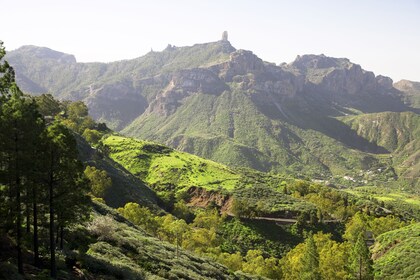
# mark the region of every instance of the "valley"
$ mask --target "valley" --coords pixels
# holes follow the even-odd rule
[[[323,55],[299,55],[293,63],[277,65],[263,61],[250,51],[238,50],[225,40],[187,47],[175,47],[170,45],[161,52],[151,52],[142,57],[108,64],[94,63],[77,63],[73,56],[44,48],[26,46],[9,53],[7,58],[16,70],[18,83],[24,91],[36,94],[50,92],[59,99],[83,100],[88,106],[93,118],[126,135],[145,140],[150,140],[233,167],[245,167],[301,177],[308,177],[338,185],[403,185],[418,193],[419,187],[418,149],[419,129],[419,109],[416,101],[420,93],[415,82],[405,81],[394,85],[391,79],[365,70],[345,58],[334,58]]]
[[[345,58],[335,58],[322,55],[301,55],[291,63],[275,64],[264,61],[250,51],[234,49],[225,36],[224,40],[185,47],[168,46],[161,52],[152,51],[139,58],[108,63],[78,63],[73,55],[35,46],[25,46],[6,54],[1,48],[0,89],[0,278],[11,279],[264,279],[400,279],[415,279],[419,277],[418,262],[420,207],[419,162],[420,140],[418,99],[420,95],[418,83],[404,80],[394,84],[390,78],[374,74]]]

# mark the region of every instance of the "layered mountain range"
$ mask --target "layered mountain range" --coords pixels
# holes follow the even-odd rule
[[[35,46],[25,46],[9,53],[6,58],[16,70],[18,84],[26,92],[34,94],[50,93],[61,99],[82,100],[86,102],[93,117],[123,134],[157,142],[232,166],[252,167],[259,170],[289,173],[321,180],[352,184],[366,184],[372,182],[384,184],[397,182],[419,187],[420,163],[420,83],[403,80],[394,84],[390,78],[372,73],[345,58],[334,58],[323,55],[300,55],[292,63],[277,65],[264,61],[249,51],[236,49],[226,40],[186,47],[169,46],[161,52],[151,52],[139,58],[109,63],[78,63],[74,56]]]

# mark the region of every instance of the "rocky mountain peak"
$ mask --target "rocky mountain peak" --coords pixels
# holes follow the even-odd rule
[[[333,93],[349,94],[351,95],[369,92],[392,90],[392,79],[381,75],[375,77],[374,73],[369,71],[364,70],[361,66],[352,62],[346,58],[334,58],[323,55],[315,55],[312,54],[308,55],[298,56],[288,67],[293,67],[306,77],[308,91],[314,90],[314,86],[319,91],[323,91]]]
[[[72,64],[77,62],[75,56],[73,55],[60,52],[44,47],[33,46],[31,45],[25,45],[14,51],[18,52],[22,55],[27,54],[31,56],[33,56],[39,59],[54,60],[60,63],[70,63]]]
[[[418,91],[420,94],[420,82],[417,82],[406,80],[403,79],[393,84],[394,87],[402,91]]]
[[[389,77],[384,76],[380,75],[377,75],[375,79],[378,84],[379,85],[383,88],[388,90],[393,88],[393,80]]]
[[[311,54],[299,56],[290,64],[300,70],[307,71],[307,69],[316,69],[339,68],[349,68],[352,63],[346,58],[336,58],[325,56],[324,54],[318,55]]]
[[[232,81],[233,76],[244,75],[251,73],[256,73],[264,71],[264,62],[254,54],[250,51],[244,50],[238,50],[231,53],[229,61],[225,62],[218,66],[220,72],[220,76],[224,78],[227,81]]]

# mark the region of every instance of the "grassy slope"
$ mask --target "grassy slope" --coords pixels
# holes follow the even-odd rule
[[[289,172],[311,176],[326,177],[331,174],[342,175],[358,170],[368,168],[377,162],[374,156],[351,148],[317,130],[300,128],[283,120],[279,116],[274,117],[263,114],[252,100],[252,96],[246,93],[233,90],[224,92],[221,96],[197,94],[190,97],[178,109],[175,113],[166,118],[153,113],[141,116],[123,131],[124,134],[160,142],[179,149],[232,166],[246,166],[265,171],[274,170],[278,172]],[[293,114],[292,110],[285,107],[285,111],[290,110],[289,115]],[[279,114],[278,110],[271,115]]]
[[[102,142],[110,157],[124,167],[130,172],[143,180],[155,190],[164,192],[185,190],[191,187],[199,187],[209,190],[215,190],[219,192],[229,193],[237,197],[245,199],[254,204],[264,200],[266,213],[274,213],[286,210],[303,211],[314,209],[312,204],[304,201],[281,193],[276,190],[283,180],[290,180],[280,176],[267,174],[246,169],[236,170],[231,169],[224,165],[186,153],[177,151],[155,143],[137,140],[120,136],[113,135],[105,138]]]
[[[122,274],[125,279],[240,279],[225,267],[215,262],[194,256],[181,249],[178,258],[176,255],[176,250],[175,246],[147,235],[141,229],[134,227],[128,223],[112,209],[100,204],[96,204],[95,208],[97,212],[94,216],[94,219],[102,218],[106,215],[113,218],[107,220],[106,226],[113,229],[111,233],[98,239],[93,239],[93,242],[88,245],[89,249],[84,263],[88,268],[90,272],[101,275],[110,275],[117,278]],[[247,277],[241,279],[252,279]]]
[[[93,149],[82,137],[77,137],[78,148],[81,159],[85,163],[96,167],[102,170],[105,170],[112,181],[112,187],[106,191],[104,198],[107,204],[115,208],[122,207],[129,202],[135,202],[141,205],[147,206],[153,209],[159,210],[157,203],[158,200],[156,194],[142,181],[138,178],[134,176],[123,167],[97,150]]]
[[[150,142],[137,140],[113,135],[103,140],[103,144],[109,149],[110,156],[129,171],[151,185],[176,185],[179,189],[192,186],[202,187],[208,189],[216,189],[220,187],[229,190],[233,189],[239,182],[240,175],[226,166],[185,153],[180,152],[158,144]]]
[[[417,223],[392,231],[382,234],[377,238],[372,250],[375,258],[374,266],[375,270],[375,279],[393,279],[408,279],[412,280],[420,278],[420,255],[419,251],[420,245],[420,223]]]

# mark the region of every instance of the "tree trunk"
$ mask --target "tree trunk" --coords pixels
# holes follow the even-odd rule
[[[29,186],[26,186],[26,206],[25,210],[26,218],[26,233],[29,234],[31,230],[30,229],[30,202],[29,195],[30,189],[29,191]]]
[[[53,176],[52,174],[53,166],[50,166],[51,169],[49,185],[49,207],[50,221],[49,225],[50,241],[50,258],[51,274],[50,274],[53,279],[56,279],[57,274],[56,267],[55,253],[55,249],[56,243],[55,245],[54,230],[55,230],[54,225],[54,215],[53,194]],[[51,165],[53,165],[53,161],[51,158]]]
[[[15,132],[15,139],[14,137],[15,143],[15,183],[14,181],[16,188],[16,209],[17,219],[16,223],[17,235],[17,252],[18,270],[19,274],[23,274],[23,264],[22,251],[21,244],[22,236],[21,227],[22,223],[21,210],[20,181],[19,166],[19,161],[18,156],[19,158],[18,140],[18,136]]]
[[[55,241],[56,246],[59,242],[59,225],[57,225],[55,229],[56,230]],[[57,215],[57,222],[58,224],[60,220],[59,219],[59,215]]]
[[[38,229],[38,221],[37,202],[37,193],[35,185],[34,184],[32,189],[33,197],[33,234],[34,254],[34,264],[37,268],[38,267],[40,266],[39,255],[39,248]]]
[[[60,250],[63,250],[63,226],[60,226]]]
[[[21,207],[20,190],[20,186],[19,188],[20,181],[18,176],[16,176],[16,187],[17,185],[16,194],[16,202],[17,220],[16,224],[17,230],[17,248],[18,268],[18,272],[23,275],[23,262],[21,244],[22,237],[21,224],[22,223],[21,219]]]

